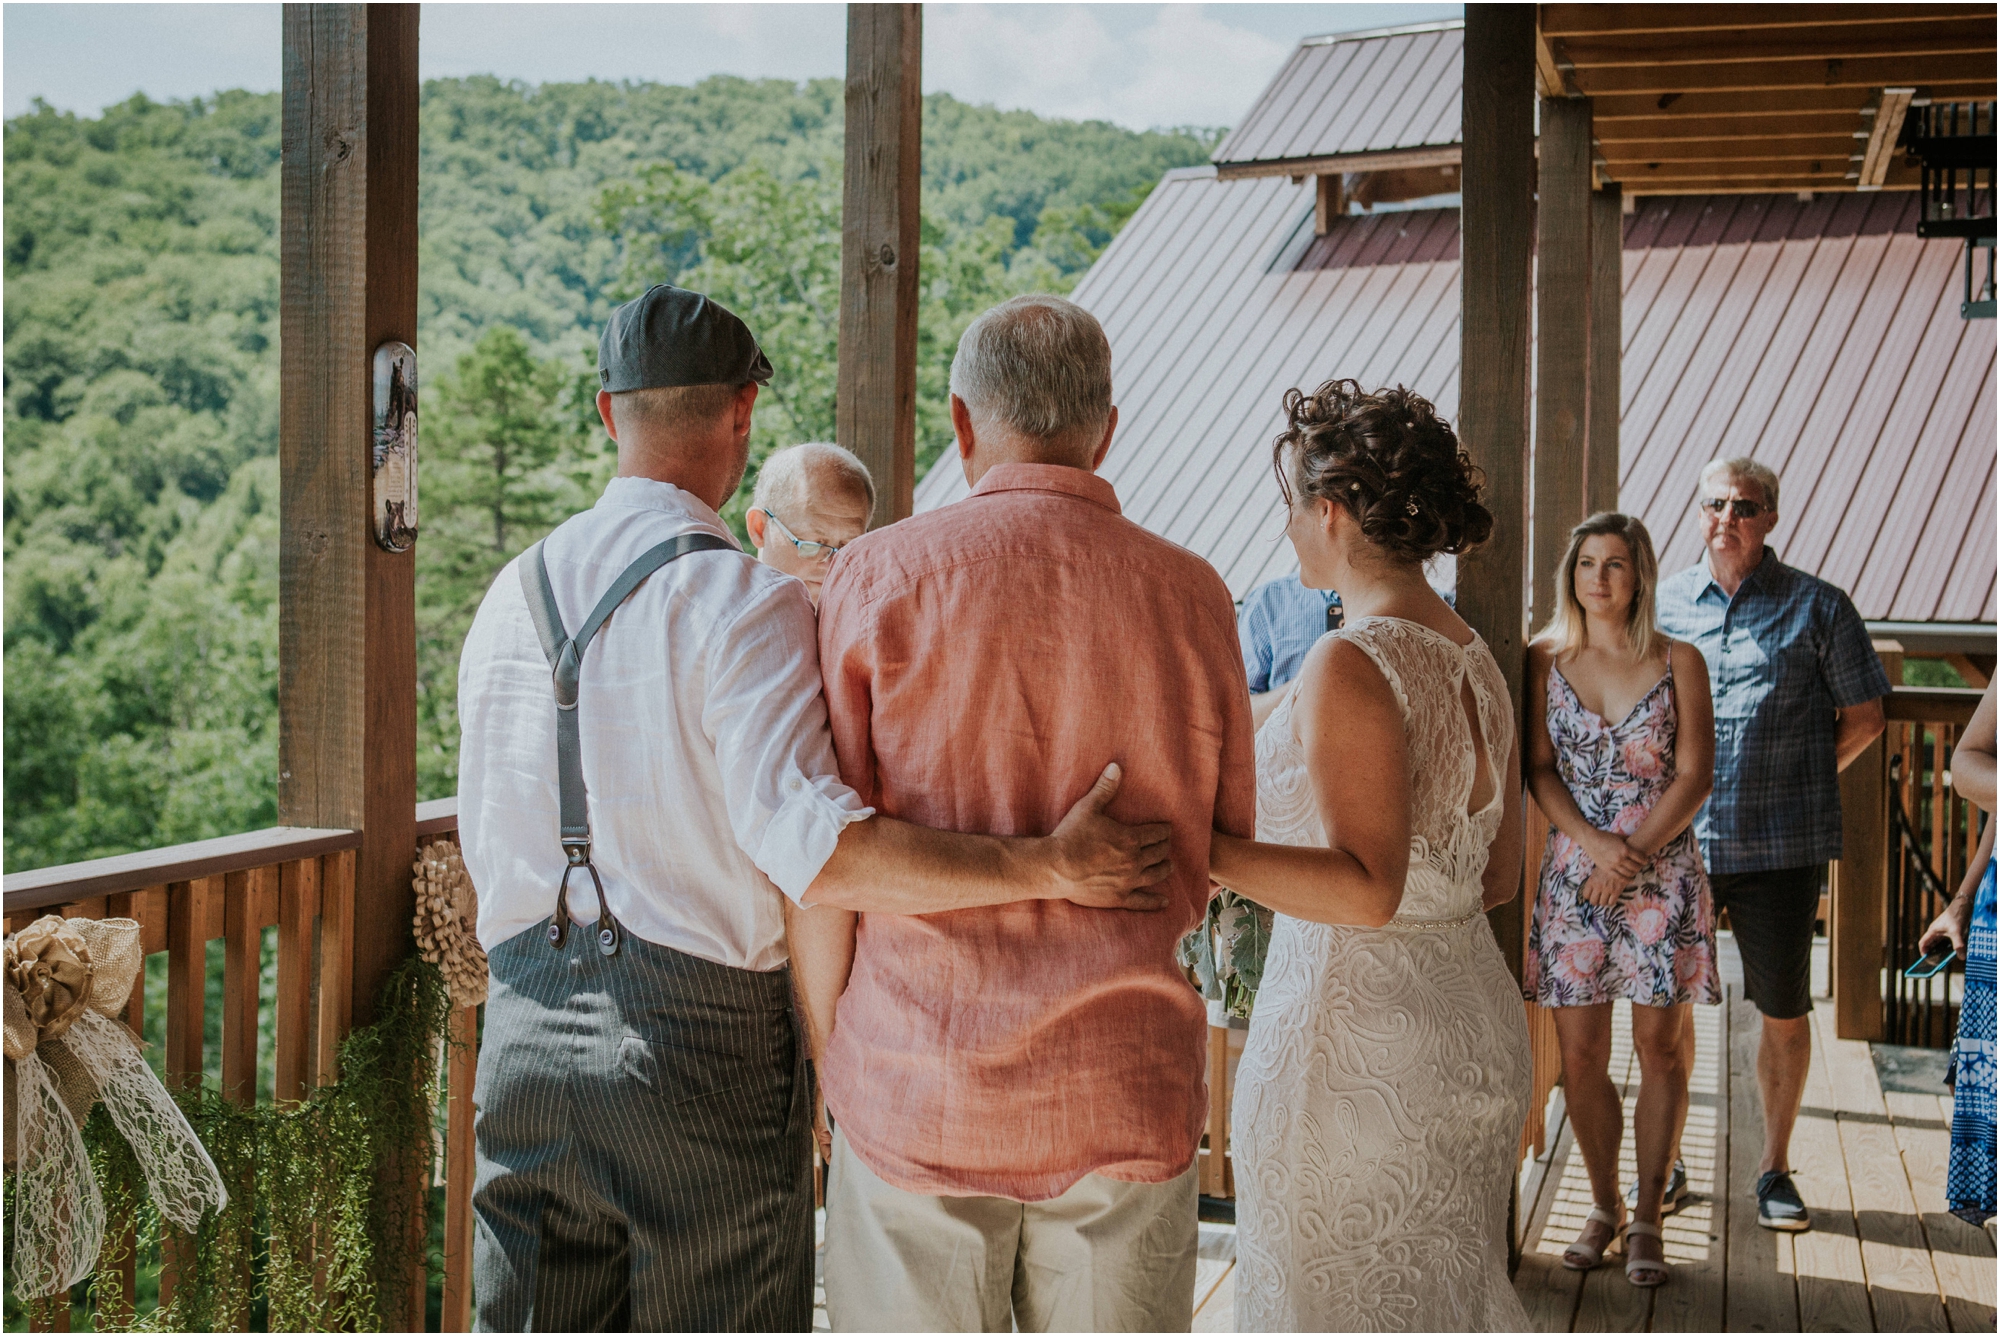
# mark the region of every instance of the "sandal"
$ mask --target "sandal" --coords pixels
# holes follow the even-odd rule
[[[1653,1288],[1664,1284],[1670,1275],[1664,1259],[1637,1258],[1631,1255],[1630,1240],[1632,1236],[1649,1237],[1659,1241],[1663,1252],[1663,1235],[1660,1226],[1634,1221],[1626,1226],[1627,1252],[1628,1259],[1625,1266],[1626,1278],[1631,1285],[1638,1288]]]
[[[1597,1248],[1590,1247],[1582,1235],[1564,1250],[1561,1256],[1561,1264],[1567,1269],[1575,1271],[1588,1271],[1599,1265],[1605,1252],[1620,1240],[1618,1219],[1613,1212],[1594,1206],[1586,1219],[1585,1228],[1586,1236],[1592,1224],[1603,1224],[1608,1230],[1605,1243]]]

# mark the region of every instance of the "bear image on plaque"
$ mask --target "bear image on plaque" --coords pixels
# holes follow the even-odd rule
[[[418,389],[415,351],[405,343],[392,341],[383,343],[374,353],[371,459],[371,492],[375,541],[385,550],[398,553],[411,548],[418,531]]]

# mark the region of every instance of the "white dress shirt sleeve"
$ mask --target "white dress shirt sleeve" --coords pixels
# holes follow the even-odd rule
[[[736,844],[781,891],[797,903],[830,857],[845,826],[875,814],[840,778],[822,693],[815,612],[802,584],[788,579],[753,600],[712,640],[709,656],[709,689],[702,722],[714,748]]]

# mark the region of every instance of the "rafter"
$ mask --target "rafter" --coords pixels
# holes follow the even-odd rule
[[[1710,31],[1795,28],[1802,25],[1801,6],[1789,4],[1550,4],[1542,6],[1540,30],[1552,36],[1572,37],[1648,33],[1696,33]],[[1818,27],[1891,23],[1913,25],[1994,14],[1991,4],[1844,4],[1813,7],[1811,23]]]
[[[1815,61],[1992,53],[1995,49],[1995,25],[1991,12],[1983,18],[1905,28],[1894,25],[1868,25],[1826,29],[1813,25],[1787,30],[1740,30],[1701,35],[1698,41],[1677,35],[1654,35],[1616,40],[1563,38],[1544,39],[1561,43],[1566,57],[1579,71],[1613,68],[1757,63],[1767,61]]]
[[[1911,57],[1875,57],[1813,61],[1772,60],[1702,66],[1666,66],[1575,69],[1575,83],[1588,96],[1711,92],[1752,93],[1797,89],[1874,88],[1918,82],[1984,82],[1987,89],[1993,88],[1994,62],[1991,50],[1983,54],[1938,56],[1919,59]]]

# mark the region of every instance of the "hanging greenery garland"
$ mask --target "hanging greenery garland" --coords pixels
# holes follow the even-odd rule
[[[105,1243],[93,1282],[97,1330],[211,1331],[245,1328],[254,1314],[267,1331],[370,1331],[384,1328],[384,1285],[428,1236],[430,1192],[392,1190],[397,1182],[428,1181],[441,1052],[452,1001],[438,966],[413,955],[386,980],[375,1024],[353,1031],[339,1048],[339,1081],[317,1088],[302,1104],[236,1106],[209,1089],[175,1095],[227,1188],[228,1201],[219,1213],[211,1211],[191,1237],[160,1219],[130,1147],[101,1106],[85,1127],[84,1139],[105,1198]],[[173,1292],[158,1309],[119,1322],[117,1314],[131,1312],[133,1296],[123,1295],[121,1269],[130,1238],[144,1258],[155,1248],[176,1262]]]

